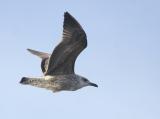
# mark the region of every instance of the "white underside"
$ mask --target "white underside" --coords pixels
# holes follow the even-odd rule
[[[54,78],[54,76],[50,76],[48,75],[44,77],[45,80],[49,80]]]

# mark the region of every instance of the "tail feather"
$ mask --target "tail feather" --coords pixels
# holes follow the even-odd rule
[[[29,79],[25,77],[23,77],[20,82],[22,84],[29,84]]]
[[[50,54],[38,51],[30,49],[27,49],[29,52],[43,59],[51,57],[50,56]]]
[[[41,88],[45,88],[50,89],[52,86],[52,81],[48,80],[45,80],[44,77],[36,78],[23,77],[20,82],[22,84],[26,85],[30,85]]]

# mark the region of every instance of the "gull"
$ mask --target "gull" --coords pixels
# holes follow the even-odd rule
[[[31,77],[22,77],[20,83],[25,85],[29,85],[50,90],[54,92],[65,91],[75,91],[82,88],[87,86],[91,86],[98,87],[98,85],[89,81],[88,79],[82,76],[75,74],[74,68],[75,64],[75,62],[78,56],[87,46],[87,37],[85,32],[81,26],[76,19],[67,12],[64,13],[63,31],[63,35],[62,40],[54,49],[52,53],[52,54],[45,53],[29,49],[27,50],[29,51],[33,54],[39,56],[41,59],[42,57],[41,68],[44,75],[45,76],[35,78]]]

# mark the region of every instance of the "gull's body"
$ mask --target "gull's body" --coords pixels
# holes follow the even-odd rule
[[[50,90],[54,91],[52,92],[57,92],[63,90],[74,91],[81,88],[88,85],[88,83],[83,83],[83,81],[81,81],[83,77],[73,74],[68,74],[70,75],[62,75],[48,76],[37,78],[26,78],[26,77],[21,80],[24,80],[23,84],[29,84],[36,87],[44,88]]]
[[[22,84],[26,84],[34,86],[51,90],[54,92],[65,90],[70,91],[74,91],[86,86],[92,86],[99,87],[95,84],[90,82],[90,81],[83,77],[78,75],[74,73],[74,67],[76,59],[83,49],[84,50],[87,46],[87,39],[86,35],[84,31],[78,22],[67,12],[64,15],[63,35],[63,36],[62,40],[54,50],[50,56],[50,54],[28,49],[31,53],[38,56],[42,58],[41,67],[43,74],[44,72],[44,77],[38,78],[33,78],[23,77],[20,82]]]

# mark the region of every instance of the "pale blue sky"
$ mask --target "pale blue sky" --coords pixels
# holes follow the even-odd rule
[[[159,119],[160,117],[160,6],[159,0],[0,0],[0,49],[1,59],[0,64],[1,68],[0,91],[0,119]],[[80,22],[87,34],[88,38],[88,48],[81,54],[76,63],[76,73],[84,76],[93,82],[98,84],[100,88],[88,87],[84,88],[75,92],[65,92],[55,93],[42,89],[29,86],[23,86],[18,83],[23,76],[38,76],[42,75],[39,65],[40,61],[37,57],[33,56],[26,51],[27,48],[31,48],[47,52],[51,52],[55,46],[59,43],[62,35],[63,15],[65,11],[69,12]]]

